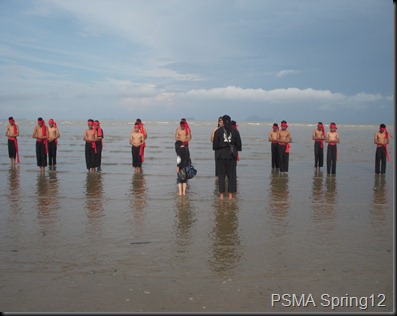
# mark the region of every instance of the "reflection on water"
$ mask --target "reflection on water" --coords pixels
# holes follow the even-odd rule
[[[269,224],[273,231],[272,232],[273,236],[280,236],[284,235],[287,229],[290,204],[289,203],[289,196],[288,175],[281,174],[277,171],[272,171],[269,177],[268,197],[268,201],[266,209],[270,216],[269,217],[270,222]]]
[[[322,171],[316,171],[313,177],[312,186],[312,205],[313,214],[312,218],[313,222],[318,222],[320,223],[329,220],[335,220],[335,212],[337,199],[336,182],[336,177],[332,176],[327,176],[325,179],[325,185],[324,182]]]
[[[133,211],[133,220],[132,222],[135,227],[137,232],[141,235],[142,233],[145,209],[147,205],[147,189],[145,179],[143,173],[134,173],[132,179],[130,188],[129,201],[130,201],[129,206]]]
[[[21,209],[20,196],[20,172],[19,168],[10,168],[9,172],[8,181],[8,192],[7,196],[9,201],[10,207],[14,214],[18,213]]]
[[[328,245],[333,238],[329,238],[329,234],[326,233],[333,231],[335,224],[336,204],[337,200],[336,181],[336,177],[332,176],[326,176],[324,181],[324,179],[322,171],[316,171],[313,177],[312,186],[312,200],[311,207],[313,212],[311,218],[313,224],[311,233],[316,235],[315,241],[322,245],[326,240]]]
[[[56,172],[50,172],[48,176],[42,172],[37,175],[36,189],[37,205],[36,205],[38,213],[37,214],[38,222],[41,227],[41,231],[44,236],[47,232],[55,229],[53,224],[55,223],[58,215],[57,214],[59,207],[58,181]]]
[[[388,195],[385,175],[374,174],[373,197],[373,206],[370,210],[370,221],[373,228],[380,230],[385,226],[386,216],[385,212],[386,212],[389,206],[387,197]]]
[[[191,229],[193,225],[196,220],[194,210],[193,210],[188,196],[178,196],[175,200],[175,213],[176,211],[175,220],[175,225],[174,229],[176,236],[176,256],[181,259],[187,258],[190,250],[188,247],[192,244],[192,236]]]
[[[86,213],[88,220],[87,224],[89,224],[88,230],[92,233],[101,232],[101,219],[104,215],[103,195],[103,191],[102,174],[99,172],[94,172],[92,173],[88,172],[86,178],[85,193],[86,197],[85,201]]]
[[[239,212],[238,202],[225,200],[225,201],[216,200],[214,207],[214,216],[215,214],[214,225],[210,237],[212,244],[210,249],[212,256],[208,261],[209,266],[212,271],[219,273],[236,269],[239,266],[242,255],[242,248],[240,240],[239,231],[238,210]]]

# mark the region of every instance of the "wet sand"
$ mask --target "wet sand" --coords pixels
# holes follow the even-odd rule
[[[376,126],[340,126],[341,142],[336,177],[327,176],[325,171],[315,173],[311,137],[313,126],[289,124],[295,141],[291,147],[289,175],[281,175],[270,170],[270,144],[265,140],[272,123],[239,124],[244,147],[238,166],[238,195],[231,201],[219,201],[213,158],[209,137],[213,127],[212,122],[192,122],[191,156],[199,174],[189,182],[188,196],[177,197],[175,169],[176,159],[172,141],[177,122],[146,122],[149,138],[142,174],[133,174],[128,137],[132,126],[124,122],[103,123],[105,138],[102,172],[89,175],[85,169],[82,136],[85,125],[80,122],[61,122],[57,170],[41,174],[35,165],[34,142],[30,137],[20,137],[21,163],[15,170],[10,168],[6,152],[0,155],[1,199],[0,310],[10,312],[316,312],[390,312],[394,310],[393,297],[394,162],[389,162],[385,176],[376,176],[373,169],[375,150],[372,139]],[[30,122],[23,122],[22,130],[28,135],[33,127]],[[340,299],[339,306],[330,307],[331,297],[334,304]],[[3,139],[2,148],[7,148]]]

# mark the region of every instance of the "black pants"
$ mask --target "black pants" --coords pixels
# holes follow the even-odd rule
[[[278,143],[272,143],[271,146],[271,150],[272,164],[272,168],[278,168],[280,167],[279,156],[279,152]]]
[[[131,150],[132,154],[132,166],[135,167],[141,167],[142,165],[141,156],[139,155],[140,151],[140,146],[138,147],[132,146]]]
[[[377,174],[382,173],[383,175],[386,171],[386,147],[382,146],[383,147],[377,147],[376,151],[375,160],[375,173]]]
[[[279,152],[279,156],[280,172],[288,172],[289,162],[289,153],[286,153],[286,145],[284,145],[278,144]]]
[[[44,141],[40,142],[36,142],[36,150],[37,166],[42,167],[46,167],[47,165],[47,156],[46,147]]]
[[[95,162],[96,167],[100,167],[101,165],[102,148],[103,147],[102,142],[101,140],[96,142],[96,146],[97,152],[95,156],[96,161]]]
[[[8,140],[8,148],[9,158],[16,158],[16,152],[15,141],[13,140]]]
[[[323,167],[324,155],[324,148],[320,146],[323,146],[324,145],[320,142],[316,141],[314,143],[314,151],[315,163],[315,167]]]
[[[51,166],[55,166],[56,164],[56,163],[57,145],[55,141],[51,141],[53,142],[48,142],[48,149],[49,165]]]
[[[333,173],[331,174],[336,174],[336,170],[337,152],[337,145],[332,145],[328,144],[327,151],[327,174]]]
[[[85,153],[86,165],[87,169],[97,168],[96,161],[97,160],[96,157],[95,148],[92,147],[92,143],[90,142],[86,142],[85,149]]]
[[[224,194],[225,190],[225,179],[227,176],[228,180],[228,193],[233,193],[237,192],[237,172],[236,174],[237,160],[235,159],[218,159],[218,178],[219,192]]]

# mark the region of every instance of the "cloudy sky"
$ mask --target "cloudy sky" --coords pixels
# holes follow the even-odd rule
[[[35,119],[39,116],[61,119],[124,119],[133,120],[138,117],[147,120],[190,118],[200,120],[216,120],[219,115],[228,114],[237,121],[256,120],[299,122],[324,122],[376,124],[383,122],[390,123],[394,121],[394,33],[394,6],[392,0],[125,0],[0,0],[0,114],[2,120],[9,117]]]

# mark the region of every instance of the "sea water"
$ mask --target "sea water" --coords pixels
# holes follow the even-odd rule
[[[48,170],[41,174],[35,158],[35,141],[31,136],[35,125],[34,121],[20,121],[19,143],[21,163],[14,170],[10,167],[5,136],[0,143],[0,233],[0,310],[20,312],[263,312],[326,312],[330,311],[359,312],[364,309],[354,303],[331,307],[321,300],[325,297],[372,297],[373,304],[368,304],[366,311],[383,312],[394,310],[393,301],[394,141],[388,146],[392,159],[387,166],[386,175],[374,175],[375,146],[372,139],[379,125],[338,125],[339,138],[336,176],[326,175],[326,161],[320,172],[315,171],[312,134],[317,124],[288,124],[293,140],[290,153],[289,171],[286,176],[271,170],[270,142],[266,139],[273,122],[237,122],[243,143],[237,167],[238,192],[232,200],[220,201],[215,173],[214,155],[210,138],[216,122],[191,120],[192,139],[189,145],[192,161],[199,174],[189,182],[187,196],[177,196],[176,175],[175,131],[180,121],[144,121],[148,134],[145,156],[141,175],[134,172],[129,141],[133,121],[103,121],[104,141],[101,172],[88,173],[85,164],[83,133],[87,122],[58,120],[60,134],[56,170]],[[390,133],[394,136],[394,129],[388,126]],[[0,128],[7,129],[4,122]]]

